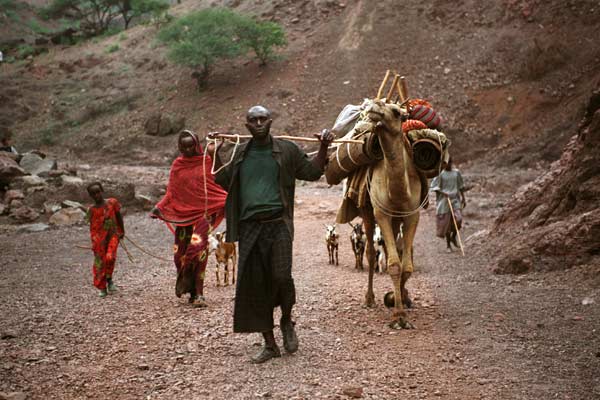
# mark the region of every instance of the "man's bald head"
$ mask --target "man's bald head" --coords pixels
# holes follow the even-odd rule
[[[269,141],[269,134],[272,121],[271,116],[271,112],[266,108],[257,104],[249,109],[246,116],[246,127],[250,132],[257,143],[265,143]]]
[[[263,106],[259,105],[256,105],[252,107],[247,111],[246,119],[248,120],[252,118],[261,117],[263,117],[267,119],[271,119],[271,113],[268,109]]]

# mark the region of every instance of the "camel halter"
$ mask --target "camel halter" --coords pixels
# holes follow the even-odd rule
[[[394,210],[386,207],[373,196],[371,190],[371,168],[370,166],[367,172],[367,190],[370,199],[376,207],[382,211],[386,215],[392,217],[396,217],[401,218],[408,217],[417,213],[422,209],[427,202],[428,198],[426,197],[419,205],[416,209],[410,211],[406,211]]]

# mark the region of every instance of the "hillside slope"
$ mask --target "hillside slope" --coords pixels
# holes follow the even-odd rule
[[[454,151],[458,160],[491,159],[530,166],[541,160],[555,160],[581,118],[586,99],[600,76],[600,49],[589,39],[598,30],[600,10],[594,1],[572,1],[566,9],[559,1],[460,2],[431,1],[411,4],[395,1],[374,2],[362,1],[220,1],[215,2],[187,0],[171,8],[176,16],[217,3],[284,24],[291,43],[283,53],[284,60],[260,69],[254,61],[241,60],[219,65],[207,91],[198,94],[188,69],[171,64],[165,57],[166,50],[155,42],[156,27],[139,25],[119,35],[66,48],[52,47],[48,53],[20,63],[3,66],[0,122],[17,132],[16,142],[23,147],[47,147],[52,151],[71,150],[77,157],[99,159],[109,154],[116,160],[131,162],[153,159],[172,139],[143,136],[143,123],[157,112],[186,118],[186,126],[202,133],[212,129],[243,129],[240,119],[249,106],[260,102],[274,109],[276,129],[303,136],[331,125],[341,107],[373,95],[386,69],[395,69],[408,78],[410,96],[429,98],[446,119],[446,127],[454,142]],[[117,43],[120,50],[108,54],[108,46]]]
[[[522,184],[545,171],[560,155],[571,137],[584,134],[578,129],[594,89],[600,86],[600,48],[594,40],[600,27],[600,8],[596,1],[516,0],[478,2],[474,0],[409,2],[356,0],[345,2],[329,0],[227,1],[184,0],[169,11],[176,16],[214,5],[221,5],[281,23],[288,33],[289,45],[281,54],[283,58],[264,67],[247,58],[218,64],[207,90],[198,93],[190,69],[171,64],[166,58],[166,49],[156,42],[157,27],[140,24],[120,34],[67,47],[49,47],[47,53],[0,67],[0,126],[13,130],[18,149],[39,148],[71,163],[168,166],[175,151],[172,136],[148,136],[143,127],[150,118],[167,117],[184,122],[184,126],[202,134],[212,130],[243,132],[244,111],[260,102],[274,111],[274,130],[304,137],[331,125],[344,105],[360,103],[364,97],[373,97],[386,70],[392,69],[407,77],[410,96],[429,99],[446,120],[443,129],[452,139],[451,153],[462,168],[470,171],[475,186],[497,192],[499,200],[507,198]],[[468,212],[500,215],[495,238],[487,244],[498,248],[500,262],[510,270],[514,257],[523,258],[531,246],[510,246],[519,237],[501,234],[505,231],[524,232],[536,228],[519,222],[535,209],[534,219],[572,194],[571,185],[594,183],[595,178],[575,163],[563,164],[550,175],[560,177],[550,184],[554,198],[540,196],[521,207],[521,200],[498,201],[493,210],[472,209]],[[585,247],[572,246],[562,250],[556,258],[556,247],[548,245],[540,262],[554,264],[571,256],[584,260],[597,256],[594,219],[590,229],[582,233]],[[571,210],[542,216],[537,237],[546,235],[551,223],[567,223],[575,214]],[[582,213],[576,212],[577,218],[597,206],[597,199],[584,195]],[[598,142],[575,139],[591,155]],[[572,144],[563,159],[572,157]]]

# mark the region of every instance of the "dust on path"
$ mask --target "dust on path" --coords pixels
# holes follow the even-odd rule
[[[1,242],[0,316],[2,320],[0,347],[0,392],[25,392],[30,399],[241,399],[264,398],[285,399],[346,398],[345,390],[361,388],[365,399],[426,398],[470,399],[590,399],[599,397],[600,315],[597,304],[581,306],[581,298],[590,297],[599,302],[598,279],[586,279],[580,268],[553,274],[532,274],[520,277],[491,275],[489,260],[474,239],[467,247],[468,257],[445,253],[445,244],[433,237],[433,209],[423,212],[415,247],[416,272],[408,284],[417,306],[409,314],[417,330],[395,331],[388,328],[389,315],[381,299],[392,283],[387,275],[375,275],[376,308],[363,308],[368,274],[353,269],[349,226],[341,226],[340,266],[328,266],[323,224],[333,221],[340,190],[319,183],[298,187],[293,269],[299,298],[295,313],[301,345],[299,352],[259,366],[248,363],[248,356],[259,350],[259,335],[232,335],[233,287],[215,287],[213,257],[207,271],[209,309],[191,309],[185,300],[174,297],[174,266],[131,250],[138,262],[132,265],[121,252],[115,274],[120,293],[101,300],[91,285],[91,254],[74,246],[88,242],[88,227],[76,227],[39,233],[3,235]],[[127,234],[146,248],[164,257],[170,257],[171,235],[162,224],[139,214],[126,216]],[[473,213],[462,234],[465,238],[485,228],[490,220]]]

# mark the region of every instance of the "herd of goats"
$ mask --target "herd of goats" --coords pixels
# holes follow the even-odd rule
[[[355,256],[355,268],[363,270],[363,258],[366,247],[367,236],[363,230],[362,223],[350,224],[352,231],[350,238],[353,252]],[[380,273],[386,272],[387,265],[384,240],[378,225],[376,224],[372,240],[375,249],[376,261],[376,271]],[[332,225],[325,225],[326,229],[325,239],[327,247],[329,259],[328,263],[331,264],[339,265],[338,258],[339,235],[336,231],[336,223]]]
[[[216,262],[216,278],[217,286],[223,285],[228,286],[231,276],[231,284],[235,284],[235,273],[237,258],[236,247],[234,243],[225,242],[225,235],[221,232],[209,235],[209,248],[211,253],[214,253]],[[355,256],[355,269],[363,269],[363,259],[366,247],[367,237],[363,229],[362,223],[349,224],[352,228],[352,232],[350,238],[353,252]],[[340,239],[339,235],[336,231],[337,224],[325,225],[326,229],[325,240],[328,252],[329,260],[329,264],[339,265],[338,258],[338,251]],[[386,272],[386,265],[385,244],[379,226],[376,225],[374,234],[372,238],[376,256],[376,271],[380,273]],[[221,282],[221,268],[223,271],[223,279]]]

